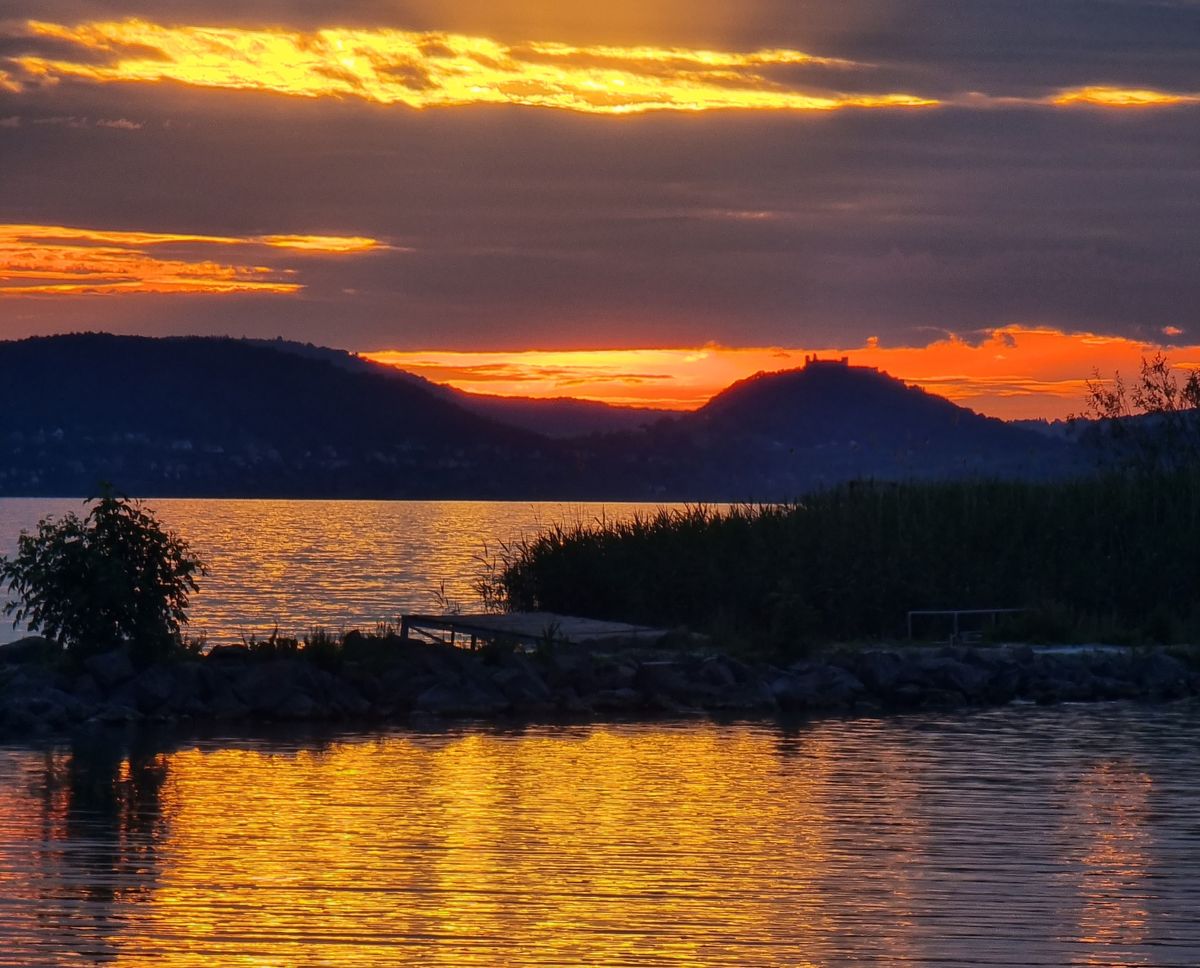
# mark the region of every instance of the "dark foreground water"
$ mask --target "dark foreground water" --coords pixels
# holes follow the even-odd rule
[[[1005,709],[973,714],[828,721],[796,726],[690,723],[303,735],[83,741],[44,748],[0,747],[0,964],[235,965],[1053,965],[1200,965],[1200,709],[1195,704],[1152,708],[1123,705]]]

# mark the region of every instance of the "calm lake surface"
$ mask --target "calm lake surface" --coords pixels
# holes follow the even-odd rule
[[[653,504],[578,504],[521,502],[216,500],[148,500],[148,504],[164,522],[185,537],[211,568],[191,609],[191,633],[206,632],[210,644],[240,640],[242,635],[267,636],[276,624],[284,634],[305,634],[317,626],[332,630],[374,627],[377,622],[394,622],[401,612],[441,610],[436,598],[444,583],[445,595],[469,611],[478,605],[473,587],[485,552],[556,523],[622,519],[656,510]],[[34,531],[41,516],[84,512],[81,500],[0,499],[0,555],[13,553],[21,529]],[[0,624],[0,642],[19,635],[7,621]]]
[[[822,721],[803,725],[685,723],[543,727],[505,731],[481,727],[359,735],[285,733],[181,740],[97,738],[41,748],[0,746],[0,965],[790,965],[1198,965],[1200,955],[1200,707],[1187,704],[1157,707],[1114,705],[1009,708],[972,714]]]
[[[496,729],[481,725],[336,734],[298,728],[183,737],[155,733],[97,734],[59,743],[0,746],[0,966],[19,965],[853,965],[1200,965],[1200,705],[1156,707],[1115,704],[823,721],[805,724],[687,722]],[[212,571],[194,605],[194,624],[216,642],[282,629],[369,627],[407,610],[435,608],[437,587],[469,607],[482,550],[557,521],[627,516],[651,506],[417,502],[161,501],[150,505],[208,559]],[[80,509],[79,501],[3,500],[0,504],[0,553],[43,515]]]

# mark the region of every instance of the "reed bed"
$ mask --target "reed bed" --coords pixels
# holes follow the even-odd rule
[[[1200,635],[1200,467],[1165,472],[1115,473],[1055,484],[994,481],[927,483],[857,482],[822,491],[791,504],[667,509],[629,521],[558,524],[533,538],[502,549],[479,585],[490,604],[510,610],[538,609],[718,633],[778,645],[899,636],[909,609],[1021,607],[1029,610],[1001,627],[1000,633],[1053,641],[1196,641]]]

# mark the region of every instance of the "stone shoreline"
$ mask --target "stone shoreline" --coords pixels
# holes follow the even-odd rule
[[[87,725],[188,722],[403,722],[421,718],[476,719],[626,718],[699,715],[771,716],[993,706],[1018,701],[1046,703],[1127,699],[1159,702],[1200,695],[1200,667],[1163,649],[1036,649],[1029,646],[871,648],[833,651],[790,664],[750,663],[722,654],[629,648],[601,653],[558,645],[538,655],[487,649],[475,652],[396,639],[372,639],[351,633],[342,651],[321,661],[302,654],[264,656],[239,647],[216,647],[205,657],[187,657],[136,669],[124,649],[93,656],[72,671],[52,659],[53,644],[33,637],[0,648],[0,736],[7,738],[68,731]]]

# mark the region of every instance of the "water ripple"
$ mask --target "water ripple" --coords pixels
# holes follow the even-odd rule
[[[39,749],[0,748],[0,964],[323,965],[375,964],[518,965],[1195,965],[1200,963],[1200,708],[1188,704],[1159,708],[1119,705],[1009,709],[970,714],[831,721],[795,726],[690,723],[281,737],[229,737],[168,743],[143,735],[124,747],[98,740]]]

